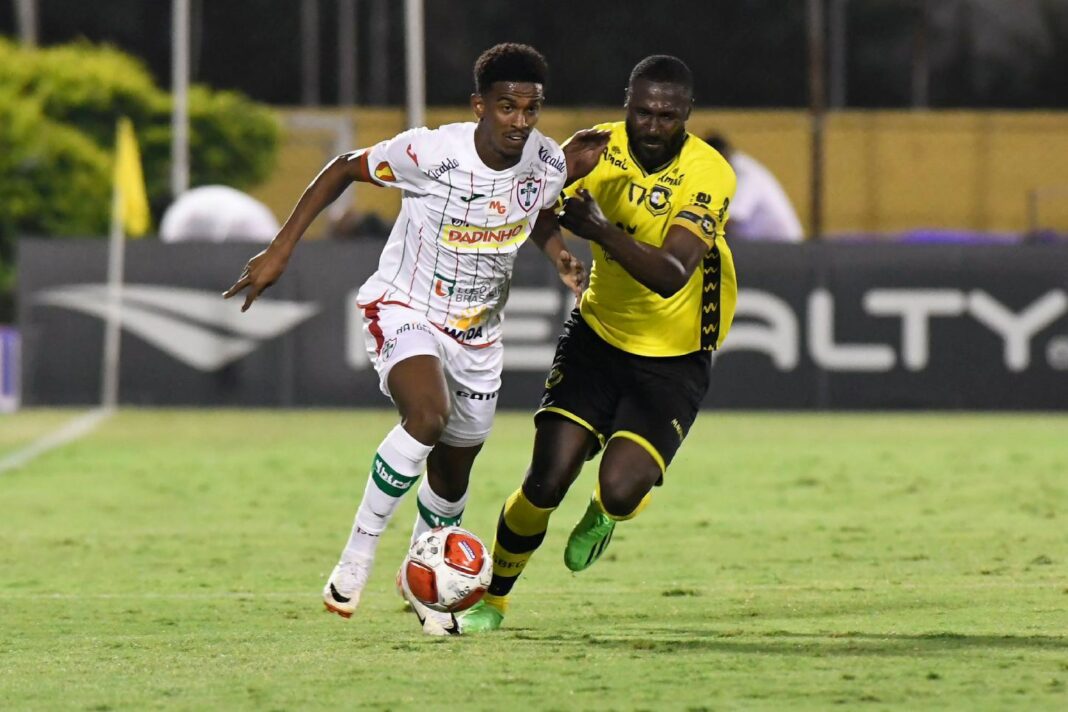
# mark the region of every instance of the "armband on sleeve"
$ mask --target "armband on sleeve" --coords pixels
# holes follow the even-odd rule
[[[707,206],[691,205],[680,210],[671,221],[670,225],[683,227],[698,237],[710,247],[714,245],[716,237],[723,235],[722,223],[717,217]]]

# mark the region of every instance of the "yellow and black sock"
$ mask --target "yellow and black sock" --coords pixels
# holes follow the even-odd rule
[[[539,508],[528,500],[520,487],[507,499],[499,517],[493,549],[493,578],[484,600],[504,613],[507,608],[507,596],[533,553],[543,542],[550,517],[555,508]]]

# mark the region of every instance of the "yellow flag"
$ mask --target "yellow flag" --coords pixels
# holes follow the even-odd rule
[[[116,197],[113,207],[126,235],[132,237],[143,236],[150,229],[150,215],[139,150],[132,124],[128,118],[123,117],[118,120],[116,139],[116,151],[113,178],[113,185]]]

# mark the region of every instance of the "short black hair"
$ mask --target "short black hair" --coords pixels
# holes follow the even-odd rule
[[[507,42],[498,44],[484,51],[475,62],[474,68],[475,90],[480,94],[487,90],[494,82],[501,81],[538,83],[544,85],[548,74],[548,65],[543,55],[531,46],[524,44]]]
[[[690,68],[679,58],[668,55],[652,55],[642,60],[633,68],[629,80],[629,86],[633,85],[637,80],[644,79],[652,82],[677,84],[692,94],[693,90],[693,78]]]

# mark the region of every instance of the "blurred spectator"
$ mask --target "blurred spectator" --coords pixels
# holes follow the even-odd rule
[[[363,238],[384,239],[388,238],[392,226],[385,221],[375,213],[361,213],[354,210],[348,210],[330,226],[329,237],[337,239],[359,239]]]
[[[789,198],[778,181],[768,169],[754,158],[734,148],[722,133],[714,133],[705,138],[706,142],[714,148],[728,160],[737,175],[737,188],[729,209],[729,220],[726,227],[728,237],[755,240],[799,242],[804,239],[803,229]]]
[[[270,242],[281,228],[273,213],[262,203],[243,192],[223,185],[210,185],[191,189],[183,194],[165,210],[160,229],[160,238],[162,242],[207,241],[215,242],[234,241]]]

